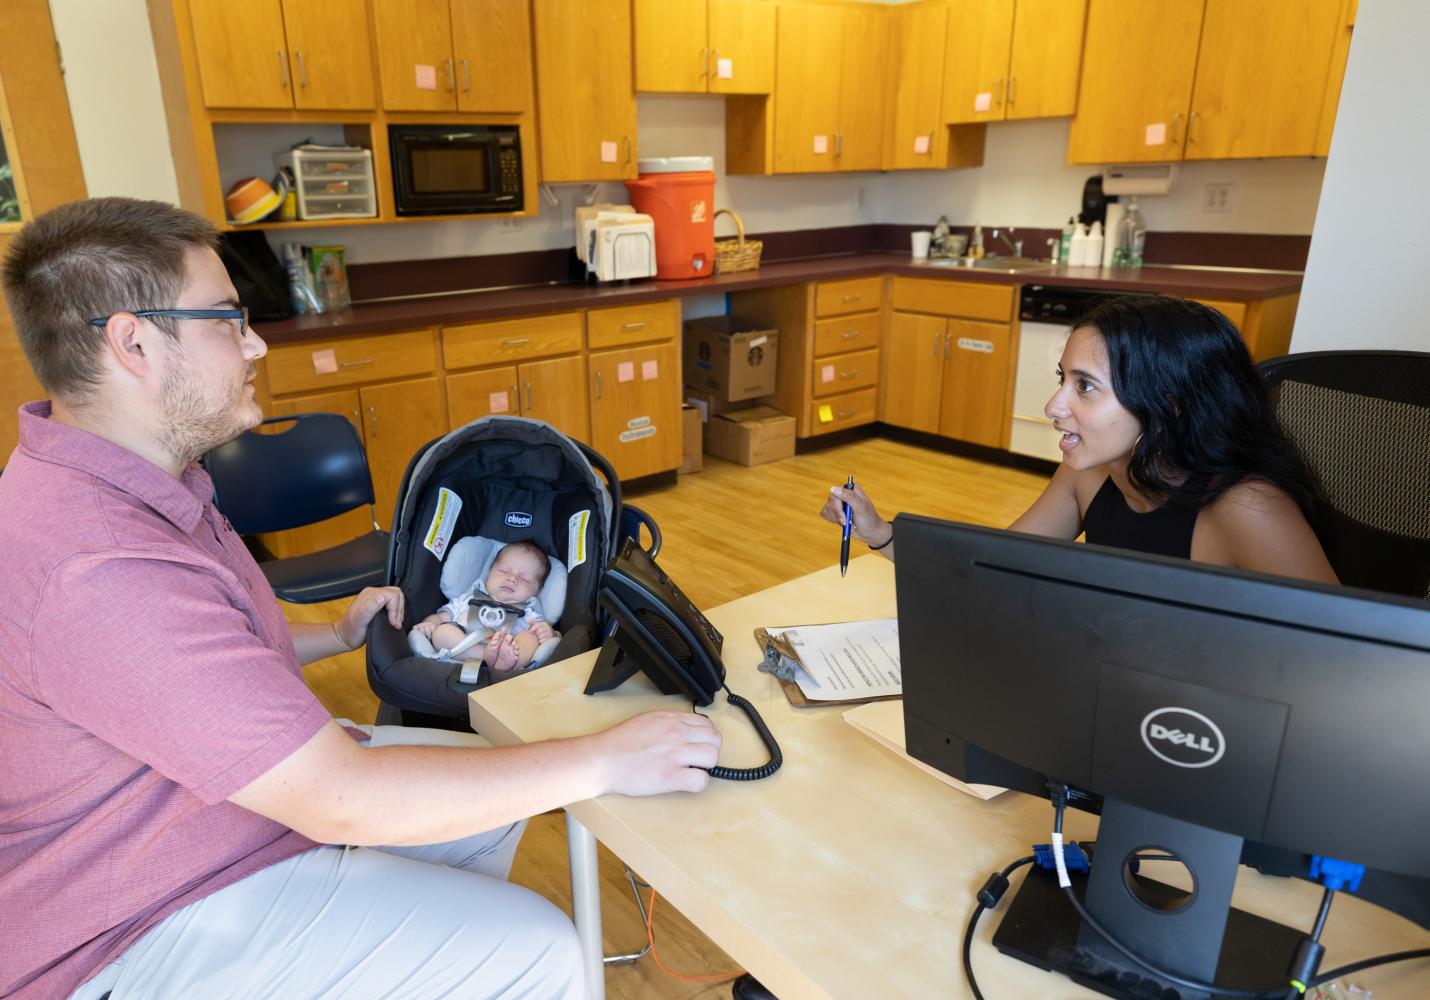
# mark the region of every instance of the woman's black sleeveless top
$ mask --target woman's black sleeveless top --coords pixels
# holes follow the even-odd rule
[[[1120,490],[1109,475],[1084,513],[1085,540],[1089,543],[1181,558],[1190,558],[1192,537],[1199,510],[1167,504],[1145,513],[1134,512],[1127,504]]]

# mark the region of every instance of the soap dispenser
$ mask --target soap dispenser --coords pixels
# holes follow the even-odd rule
[[[969,245],[968,252],[969,257],[976,260],[984,257],[985,253],[983,236],[981,224],[975,224]]]
[[[1087,238],[1084,265],[1092,267],[1100,267],[1103,259],[1104,239],[1101,222],[1094,220]]]
[[[1088,234],[1086,228],[1080,223],[1076,223],[1070,242],[1070,249],[1067,261],[1068,266],[1075,267],[1086,266],[1087,257]]]
[[[1060,261],[1066,264],[1070,263],[1071,240],[1075,229],[1075,218],[1071,216],[1062,231],[1061,238],[1060,251],[1058,255]]]

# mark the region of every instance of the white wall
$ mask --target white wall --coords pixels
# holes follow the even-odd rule
[[[171,157],[155,55],[145,0],[50,0],[52,20],[63,59],[65,79],[87,191],[90,196],[118,195],[178,202],[177,178]]]
[[[1430,351],[1430,324],[1417,297],[1426,274],[1425,253],[1427,227],[1430,223],[1430,190],[1424,165],[1430,157],[1430,135],[1424,127],[1421,101],[1430,90],[1430,61],[1425,58],[1424,0],[1380,0],[1361,4],[1348,64],[1292,344],[1293,352],[1352,348]],[[1420,25],[1420,31],[1405,31],[1408,24]]]

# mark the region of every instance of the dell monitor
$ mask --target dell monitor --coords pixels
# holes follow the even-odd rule
[[[1430,801],[1425,774],[1430,751],[1430,604],[1416,600],[901,514],[895,521],[896,575],[907,748],[911,755],[963,781],[993,783],[1045,796],[1050,780],[1087,794],[1081,801],[1102,815],[1091,871],[1079,889],[1086,910],[1137,954],[1196,981],[1246,988],[1282,984],[1292,953],[1303,934],[1230,908],[1230,895],[1244,845],[1292,856],[1320,855],[1366,866],[1424,887],[1430,875]],[[1117,997],[1119,977],[1146,976],[1081,922],[1060,891],[1039,890],[1030,876],[994,939],[999,949]],[[1162,892],[1132,861],[1153,847],[1174,853],[1190,869],[1194,893]]]

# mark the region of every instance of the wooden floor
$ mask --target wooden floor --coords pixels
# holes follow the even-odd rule
[[[842,484],[851,472],[888,518],[900,510],[1005,527],[1029,506],[1047,481],[1045,476],[960,458],[885,439],[873,438],[749,469],[706,456],[703,472],[681,477],[678,485],[627,498],[653,515],[665,536],[658,562],[698,606],[707,609],[838,562],[839,530],[816,516],[831,484]],[[511,877],[571,912],[563,816],[553,812],[531,820]],[[655,922],[656,946],[665,965],[676,972],[698,976],[738,969],[734,962],[663,901],[657,903]],[[308,683],[334,715],[371,723],[378,707],[366,682],[361,652],[314,663],[307,668]],[[607,967],[607,994],[617,1000],[641,998],[727,998],[728,982],[688,982],[666,976],[649,957],[632,965]],[[644,945],[645,933],[618,860],[601,847],[602,911],[607,955],[635,951]],[[293,620],[326,621],[341,613],[342,604],[286,607]]]

